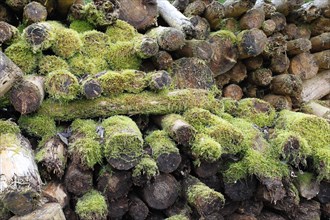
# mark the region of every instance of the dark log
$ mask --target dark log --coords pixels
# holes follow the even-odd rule
[[[278,111],[285,109],[291,110],[292,108],[292,102],[290,97],[289,96],[285,96],[269,94],[265,96],[264,95],[263,100],[264,100],[268,102]]]
[[[279,178],[264,178],[261,180],[261,184],[258,187],[256,194],[256,197],[257,199],[271,204],[272,203],[276,204],[276,202],[281,200],[286,196],[286,192],[284,188],[284,186],[281,179]]]
[[[195,30],[195,34],[194,39],[199,40],[203,40],[207,39],[210,33],[210,26],[208,22],[205,18],[198,16],[194,16],[190,18],[190,20],[192,24],[193,25]]]
[[[115,200],[108,202],[108,208],[109,212],[108,217],[109,215],[110,219],[122,219],[125,214],[129,211],[129,200],[126,198],[124,197],[117,200]]]
[[[82,94],[88,99],[93,99],[101,96],[103,90],[98,80],[96,79],[90,78],[86,78],[88,79],[84,79],[81,83],[82,90]]]
[[[176,88],[181,89],[193,88],[196,89],[211,89],[214,84],[213,74],[206,62],[200,59],[192,57],[194,58],[182,58],[175,61],[172,68],[172,74],[173,82]]]
[[[169,51],[173,51],[179,49],[183,46],[185,42],[185,38],[184,33],[177,29],[170,27],[163,27],[159,26],[150,30],[147,34],[147,36],[151,37],[156,39],[160,48]]]
[[[330,182],[325,180],[320,182],[320,191],[318,195],[317,196],[318,201],[323,204],[328,203],[330,203]]]
[[[142,154],[143,149],[142,148],[143,142],[142,135],[139,129],[136,124],[133,120],[126,116],[113,116],[106,119],[101,123],[105,131],[105,139],[104,154],[106,158],[110,165],[117,169],[122,170],[128,170],[134,167],[138,162]]]
[[[140,198],[133,194],[130,194],[128,197],[130,201],[129,202],[129,209],[128,213],[130,217],[134,220],[143,220],[147,218],[149,212],[149,208],[148,207]]]
[[[24,6],[28,4],[31,1],[29,0],[5,0],[5,2],[10,8],[16,12],[21,12],[23,10]]]
[[[180,196],[173,205],[165,210],[164,213],[167,215],[165,216],[170,216],[170,217],[166,219],[176,219],[174,218],[180,216],[180,219],[185,220],[191,219],[192,215],[191,217],[192,212],[191,208],[187,203],[187,202],[184,198],[180,198]],[[191,218],[188,218],[189,217]]]
[[[131,188],[132,184],[132,176],[131,172],[127,171],[120,171],[112,170],[109,166],[105,166],[101,170],[97,180],[97,189],[105,195],[109,201],[120,198],[126,196],[129,192]]]
[[[147,77],[149,78],[148,82],[149,81],[148,87],[153,91],[161,91],[166,89],[169,88],[172,82],[172,79],[167,71],[165,71],[159,70],[161,71],[156,71],[148,74]]]
[[[270,69],[264,68],[260,68],[248,74],[248,80],[249,82],[258,86],[266,86],[270,84],[272,80],[272,72]]]
[[[42,50],[46,50],[50,48],[55,42],[55,24],[54,26],[50,23],[45,22],[41,22],[39,23],[34,23],[28,26],[24,29],[23,36],[28,44],[30,45],[32,50],[34,53]],[[75,53],[71,51],[70,51],[69,53]],[[58,49],[59,51],[59,47],[55,47]],[[60,28],[61,26],[57,24]],[[64,27],[63,30],[65,30]]]
[[[259,216],[264,206],[262,201],[246,200],[244,201],[242,201],[238,210],[237,211],[238,213],[247,215],[254,216],[254,217]]]
[[[238,55],[237,49],[235,45],[236,39],[235,35],[232,32],[228,31],[218,31],[216,32],[215,32],[210,36],[209,41],[211,44],[212,49],[213,47],[213,55],[212,55],[210,63],[210,67],[215,77],[216,76],[217,76],[224,73],[228,71],[235,65],[237,61]]]
[[[16,111],[20,112],[22,114],[26,114],[34,112],[40,107],[43,101],[45,95],[44,88],[44,78],[40,76],[29,75],[25,77],[21,81],[12,88],[10,92],[9,97],[11,103],[14,107]]]
[[[220,28],[217,29],[222,30],[226,30],[230,31],[234,33],[236,33],[240,32],[241,28],[240,30],[239,22],[234,18],[223,18],[225,19],[221,20],[220,24]]]
[[[265,20],[265,12],[262,10],[253,8],[246,12],[240,19],[240,26],[244,31],[244,29],[248,29],[257,28],[258,29],[262,27],[263,23]]]
[[[63,208],[69,205],[69,197],[67,193],[64,185],[60,183],[56,182],[48,182],[42,189],[42,193],[43,199],[46,199],[47,203],[53,202],[57,203]]]
[[[239,17],[254,6],[256,2],[256,0],[238,0],[240,1],[232,0],[226,0],[223,4],[225,8],[225,16],[228,17]]]
[[[119,18],[127,22],[139,30],[144,30],[153,25],[156,24],[157,20],[157,5],[156,1],[151,1],[133,0],[135,1],[127,0],[119,0],[120,8],[119,14]]]
[[[184,10],[187,6],[189,4],[189,0],[174,0],[172,4],[172,5],[180,11],[184,11]]]
[[[205,3],[201,0],[196,0],[187,5],[187,7],[185,9],[183,14],[188,17],[196,16],[197,15],[201,16],[204,12],[206,8],[206,7]]]
[[[179,185],[175,178],[169,174],[162,174],[158,176],[157,176],[154,181],[149,184],[146,185],[142,190],[142,197],[149,207],[159,210],[168,208],[169,207],[174,204],[178,196],[178,187]]]
[[[308,53],[301,53],[291,59],[289,70],[289,73],[292,74],[296,75],[301,77],[302,80],[304,80],[312,78],[318,73],[319,68],[317,64],[314,59],[314,57],[312,54]]]
[[[246,179],[240,180],[235,183],[224,183],[224,191],[227,196],[233,201],[242,201],[247,200],[254,196],[256,192],[257,188],[257,181],[255,177],[249,177]]]
[[[5,54],[0,51],[0,67],[1,71],[0,78],[0,97],[1,97],[8,92],[15,83],[22,78],[23,74],[22,70],[8,58]]]
[[[0,34],[1,32],[0,39],[0,47],[3,44],[10,44],[14,39],[18,37],[18,29],[10,24],[6,22],[2,21],[0,21]]]
[[[321,214],[322,214],[321,218],[325,218],[325,219],[330,217],[330,203],[325,203],[327,204],[321,204]]]
[[[66,220],[65,216],[61,207],[58,203],[49,203],[45,204],[33,212],[30,213],[23,216],[15,216],[9,219],[12,220],[54,220],[52,219],[61,220]]]
[[[132,179],[133,183],[135,186],[139,186],[141,187],[147,184],[158,175],[159,175],[159,170],[157,164],[157,163],[153,158],[148,155],[145,155],[133,169],[132,174]]]
[[[304,201],[301,203],[300,204],[298,212],[296,216],[295,215],[295,219],[305,220],[316,219],[321,219],[320,203],[314,200],[309,200],[311,201]]]
[[[323,33],[330,32],[330,18],[321,17],[312,22],[311,27],[311,32],[312,36],[316,36],[321,34]]]
[[[223,5],[217,1],[212,1],[211,3],[206,6],[206,8],[204,12],[204,16],[207,20],[212,30],[218,30],[220,29],[221,21],[224,16],[224,11],[225,9]]]
[[[287,38],[287,40],[292,40],[297,39],[298,32],[298,28],[296,24],[292,23],[290,23],[285,26],[285,27],[282,31],[282,32]]]
[[[207,178],[199,178],[199,180],[212,189],[216,190],[214,191],[222,192],[223,190],[223,180],[221,175],[217,174],[212,176],[211,176]]]
[[[239,61],[238,61],[233,68],[226,73],[230,78],[230,82],[233,83],[239,83],[243,81],[247,76],[247,71],[246,67],[243,62]]]
[[[194,173],[200,178],[207,178],[213,176],[217,173],[218,173],[219,169],[219,165],[220,165],[219,161],[212,162],[208,162],[201,159],[202,160],[198,161],[198,164],[195,163],[193,167]]]
[[[254,57],[262,53],[265,48],[267,41],[267,37],[264,33],[264,32],[258,29],[249,29],[251,30],[246,30],[241,32],[237,37],[238,41],[238,48],[240,56],[240,58],[245,59],[245,58]]]
[[[172,173],[177,179],[181,179],[184,178],[190,174],[192,169],[192,165],[190,157],[187,156],[189,155],[183,154],[181,155],[182,159],[181,162],[177,170]]]
[[[258,217],[258,220],[285,220],[285,218],[278,214],[276,214],[272,212],[265,210],[264,209]]]
[[[313,54],[314,58],[314,59],[319,67],[320,70],[327,69],[327,70],[330,69],[330,50],[326,50],[316,53]]]
[[[87,170],[83,171],[78,168],[73,164],[70,164],[67,169],[66,173],[65,174],[64,181],[67,191],[77,196],[81,196],[86,193],[93,188],[93,175],[92,170]]]
[[[229,74],[223,73],[225,74],[222,74],[218,76],[215,78],[216,84],[219,89],[221,89],[230,82],[230,78]]]
[[[230,220],[228,219],[243,220],[256,220],[258,219],[253,216],[244,214],[242,214],[234,213],[226,217],[226,219]]]
[[[204,40],[187,40],[184,46],[175,52],[175,56],[178,56],[179,58],[184,57],[195,57],[203,60],[208,61],[210,60],[213,53],[213,51],[210,43]]]
[[[251,57],[243,60],[244,65],[245,65],[247,70],[255,70],[261,68],[263,64],[263,60],[262,56],[257,56],[255,57]]]
[[[0,21],[3,21],[11,24],[15,23],[15,19],[16,19],[14,15],[15,13],[11,11],[11,10],[5,3],[1,2],[0,5]]]
[[[45,6],[44,6],[38,2],[33,2],[35,1],[31,2],[24,7],[23,16],[23,21],[28,25],[46,20],[48,13],[47,15],[47,10]]]
[[[167,70],[171,67],[172,67],[173,62],[173,58],[172,57],[168,52],[164,51],[160,51],[153,57],[152,58],[153,64],[155,65],[156,69],[161,70]]]
[[[276,23],[272,20],[268,19],[270,20],[266,20],[263,22],[261,27],[262,29],[266,35],[266,36],[270,36],[271,35],[275,32],[276,28]]]
[[[304,52],[308,52],[311,48],[312,46],[310,40],[309,40],[305,38],[297,38],[299,39],[292,40],[287,42],[287,51],[288,55],[296,55]]]
[[[238,101],[243,97],[243,92],[240,86],[239,86],[235,84],[231,84],[227,86],[223,89],[223,96],[229,98],[231,98]]]
[[[290,66],[290,61],[286,54],[287,53],[281,53],[277,54],[274,54],[271,58],[270,70],[274,73],[280,74],[282,73],[286,73]]]
[[[319,52],[325,50],[330,49],[330,33],[323,33],[323,34],[316,36],[310,39],[310,40],[312,44],[311,52]]]
[[[282,95],[295,96],[299,96],[301,93],[303,88],[303,84],[299,76],[288,74],[280,74],[282,75],[273,76],[270,87],[271,91],[273,94]]]
[[[329,70],[327,70],[321,72],[314,77],[310,79],[304,81],[302,87],[303,87],[302,92],[302,100],[305,102],[312,100],[320,99],[321,98],[329,93],[330,93],[330,77]]]

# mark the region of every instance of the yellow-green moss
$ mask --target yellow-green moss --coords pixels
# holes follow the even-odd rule
[[[11,149],[9,148],[13,149],[20,148],[20,141],[17,135],[18,134],[10,133],[0,133],[0,155],[2,150]]]
[[[222,152],[222,148],[220,144],[213,139],[208,136],[203,134],[200,134],[196,136],[194,143],[193,143],[191,148],[192,154],[197,159],[209,162],[214,162],[220,159]]]
[[[323,118],[312,115],[297,112],[293,112],[288,110],[284,110],[280,112],[279,117],[276,122],[275,128],[280,129],[285,129],[299,135],[305,139],[313,150],[317,148],[330,148],[330,124]]]
[[[51,98],[62,101],[68,101],[72,100],[76,98],[80,90],[80,85],[79,87],[78,79],[70,72],[66,70],[57,70],[48,74],[45,81],[45,88],[47,92],[50,96]]]
[[[316,171],[317,171],[318,175],[317,179],[320,181],[323,179],[328,180],[330,180],[330,149],[328,148],[316,148],[318,149],[313,149],[313,156],[312,154],[313,162],[313,166]]]
[[[110,41],[113,43],[115,43],[119,41],[131,41],[131,40],[139,35],[137,31],[133,26],[126,22],[118,19],[114,24],[108,27],[105,33],[110,37]]]
[[[307,172],[298,172],[296,178],[294,179],[294,183],[295,185],[299,190],[302,189],[310,188],[311,184],[316,180],[316,178],[313,173]]]
[[[95,57],[91,58],[82,54],[78,53],[68,60],[69,68],[72,73],[77,76],[81,76],[85,74],[89,74],[94,75],[98,73],[108,69],[108,64],[106,60],[102,58],[99,58]]]
[[[179,150],[171,139],[164,130],[157,130],[155,131],[154,131],[145,138],[146,143],[152,148],[152,155],[154,159],[156,159],[162,154],[166,154],[175,153],[179,154]]]
[[[22,41],[18,41],[18,42],[13,44],[6,48],[5,53],[18,67],[20,67],[23,72],[27,74],[31,74],[32,73],[36,70],[37,66],[38,60],[41,56],[41,53],[39,52],[35,54],[33,53],[31,48],[26,42]]]
[[[96,28],[93,25],[88,22],[84,20],[73,20],[70,24],[69,28],[74,30],[78,32],[79,33],[84,33],[84,32],[93,30]]]
[[[215,37],[219,37],[225,40],[230,40],[234,45],[237,41],[237,39],[234,33],[228,30],[218,30],[220,31],[213,32],[210,34],[210,38]]]
[[[69,68],[69,66],[65,60],[59,57],[52,55],[47,55],[45,56],[44,56],[40,59],[38,67],[39,67],[39,74],[44,75],[46,75],[51,72],[57,70],[63,69],[68,70]]]
[[[51,23],[45,22],[37,22],[39,23],[34,23],[30,25],[25,28],[22,35],[25,40],[30,46],[32,50],[34,53],[40,51],[46,50],[50,48],[54,43],[56,38],[56,35],[52,26]],[[32,38],[31,39],[30,33],[37,33],[38,38],[37,39],[32,34]],[[42,32],[42,36],[40,36],[41,34]]]
[[[51,118],[47,116],[41,116],[37,115],[33,116],[29,115],[23,115],[18,119],[19,126],[31,135],[38,136],[36,137],[52,136],[56,134],[56,125],[54,119]]]
[[[182,214],[176,214],[178,215],[174,215],[165,219],[166,220],[189,220],[189,219],[186,215]]]
[[[104,33],[94,30],[90,31],[87,31],[83,33],[81,37],[83,44],[82,53],[87,56],[89,57],[93,57],[102,58],[107,54],[110,43],[109,36]]]
[[[83,45],[79,35],[78,32],[75,31],[71,29],[65,28],[58,28],[60,29],[56,29],[56,37],[55,42],[52,47],[53,52],[58,56],[59,56],[65,59],[72,57],[75,54],[81,50],[82,46]]]
[[[91,220],[100,219],[98,220],[106,219],[108,213],[108,209],[106,200],[104,196],[99,192],[95,190],[91,190],[80,198],[78,200],[76,205],[75,210],[79,217],[83,220]]]
[[[231,98],[222,98],[221,100],[221,104],[222,102],[224,106],[224,111],[227,113],[231,114],[231,115],[235,114],[236,110],[237,112],[238,105],[238,101],[235,100]]]
[[[157,165],[156,161],[151,158],[148,156],[144,156],[139,162],[133,169],[132,173],[132,177],[136,177],[142,175],[146,175],[148,179],[150,179],[155,176],[159,174],[158,166]]]
[[[137,56],[135,51],[134,48],[134,42],[118,42],[114,44],[111,44],[108,50],[108,52],[106,56],[106,59],[109,64],[111,69],[115,70],[130,69],[139,69],[141,64],[141,59]]]
[[[106,1],[104,2],[100,2],[104,4],[100,5],[100,4],[97,6],[92,2],[85,4],[82,8],[81,14],[84,15],[84,19],[91,24],[96,27],[102,27],[100,28],[106,27],[113,24],[116,20],[117,18],[118,17],[109,12],[113,11],[115,6],[110,2]]]
[[[4,134],[9,133],[16,134],[20,133],[20,130],[16,123],[13,122],[9,120],[0,120],[0,134]]]

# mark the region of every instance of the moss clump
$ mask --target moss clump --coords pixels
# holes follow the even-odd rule
[[[162,154],[167,154],[174,153],[179,154],[179,150],[176,146],[175,144],[170,138],[165,131],[161,130],[156,130],[158,131],[154,131],[145,138],[146,143],[152,148],[152,155],[154,159],[156,159]]]
[[[82,8],[81,13],[85,20],[91,24],[96,27],[102,27],[100,28],[106,27],[113,24],[117,20],[117,16],[112,15],[114,11],[117,7],[117,5],[113,3],[108,1],[104,1],[97,4],[97,5],[92,2],[85,4]]]
[[[268,103],[262,100],[254,98],[247,98],[239,101],[238,106],[234,114],[237,117],[243,118],[255,124],[260,127],[271,126],[273,125],[276,116],[276,112],[274,108]]]
[[[106,58],[106,59],[109,64],[111,69],[115,70],[128,69],[139,69],[139,68],[141,64],[141,59],[137,56],[135,51],[134,48],[134,42],[118,42],[115,44],[111,44],[108,51]]]
[[[102,58],[97,58],[95,57],[91,58],[82,54],[78,53],[68,60],[68,62],[70,70],[74,75],[79,76],[86,74],[94,75],[98,73],[108,69],[108,64],[106,60]]]
[[[234,33],[228,30],[221,30],[214,32],[210,34],[211,39],[213,37],[219,37],[225,40],[230,40],[234,45],[237,41],[237,39]]]
[[[322,179],[329,180],[330,180],[330,149],[328,148],[316,148],[318,149],[313,149],[313,156],[312,154],[313,161],[313,165],[314,169],[318,172],[318,176],[317,178],[320,182]]]
[[[2,151],[8,149],[19,149],[20,147],[20,140],[17,134],[11,133],[0,133],[0,155]]]
[[[93,25],[88,22],[84,20],[73,20],[70,24],[69,28],[74,30],[78,32],[79,33],[84,33],[84,32],[93,30],[96,28]]]
[[[204,134],[200,134],[198,135],[197,135],[195,140],[193,144],[192,145],[191,149],[193,156],[197,158],[198,159],[209,162],[214,162],[220,159],[222,152],[222,148],[220,144],[213,139]]]
[[[128,117],[124,116],[113,116],[106,119],[102,122],[102,126],[104,127],[106,136],[105,140],[104,153],[107,158],[125,158],[129,157],[138,158],[142,155],[143,151],[143,140],[142,135],[139,129],[134,121]]]
[[[112,25],[108,27],[105,33],[110,37],[110,41],[113,43],[115,43],[119,41],[131,41],[131,40],[139,35],[137,31],[133,26],[126,22],[118,19],[115,24]]]
[[[76,98],[80,90],[80,86],[79,85],[78,80],[73,74],[66,70],[57,70],[48,74],[45,81],[45,86],[46,90],[50,96],[54,99],[62,101],[68,101],[72,100]]]
[[[40,23],[35,23],[30,25],[24,29],[23,33],[23,37],[28,44],[30,45],[33,52],[41,51],[49,49],[54,43],[56,38],[56,35],[54,31],[54,27],[52,27],[51,23],[43,22],[38,22]]]
[[[16,123],[13,122],[9,120],[0,120],[0,134],[5,134],[9,133],[16,134],[20,133],[20,130]]]
[[[165,219],[166,220],[189,220],[189,219],[186,215],[182,214],[176,214],[178,215],[174,215],[170,217]]]
[[[109,36],[101,32],[94,30],[90,31],[87,31],[83,33],[81,37],[83,44],[82,53],[88,57],[92,57],[103,58],[107,53],[108,47],[109,49],[110,41]]]
[[[95,190],[91,190],[82,197],[78,199],[75,209],[76,212],[82,220],[91,220],[100,219],[98,220],[106,219],[108,213],[108,209],[106,200],[104,196],[99,192]]]
[[[280,112],[280,113],[275,126],[276,129],[285,129],[299,135],[305,139],[313,150],[317,148],[330,148],[330,124],[323,118],[307,114],[295,112],[292,112],[288,110],[284,110]]]
[[[54,119],[51,118],[47,116],[41,116],[37,115],[33,116],[27,115],[23,115],[18,119],[19,126],[31,135],[38,136],[36,137],[52,136],[56,134],[56,125]]]
[[[85,166],[89,168],[93,168],[95,164],[103,162],[102,161],[103,156],[102,151],[102,147],[100,143],[99,137],[96,132],[97,128],[97,123],[92,120],[85,120],[77,119],[72,123],[71,128],[74,133],[73,140],[69,145],[69,151],[73,156],[75,161],[79,163],[80,165]]]
[[[82,46],[83,45],[79,35],[78,32],[75,31],[71,29],[63,28],[58,28],[60,29],[56,29],[56,37],[55,42],[52,47],[53,52],[58,56],[59,56],[65,59],[72,57],[75,54],[81,50]]]
[[[137,177],[141,175],[145,175],[149,181],[152,177],[153,177],[159,174],[159,172],[156,161],[149,157],[150,156],[146,156],[142,158],[137,165],[133,168],[132,177]]]
[[[38,60],[41,56],[41,53],[39,52],[35,54],[33,53],[31,48],[26,42],[22,41],[18,41],[18,42],[13,44],[6,48],[5,53],[18,67],[20,67],[23,72],[27,74],[31,74],[32,73],[36,70],[37,66]]]
[[[222,104],[223,102],[224,110],[225,112],[231,114],[231,115],[235,114],[236,110],[237,112],[238,105],[238,101],[235,100],[231,98],[222,98],[221,101]]]
[[[40,59],[38,67],[39,67],[39,74],[44,75],[46,75],[51,72],[57,70],[63,69],[68,70],[69,68],[69,67],[66,61],[63,59],[59,57],[52,55],[48,55],[44,56]]]

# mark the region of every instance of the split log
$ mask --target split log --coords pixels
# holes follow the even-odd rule
[[[149,208],[148,207],[140,198],[133,194],[130,194],[128,197],[130,201],[129,204],[129,209],[128,213],[130,217],[134,220],[143,220],[147,218],[149,212]]]
[[[187,17],[186,17],[180,12],[167,0],[156,0],[160,16],[166,21],[169,26],[177,29],[182,31],[187,37],[192,37],[195,35],[195,31],[193,26]]]
[[[105,139],[104,154],[109,164],[113,167],[119,170],[128,170],[132,168],[137,164],[140,159],[142,155],[143,149],[142,150],[143,140],[142,135],[139,129],[136,124],[133,120],[126,116],[113,116],[106,119],[102,122],[102,126],[105,132]]]
[[[276,23],[272,20],[268,19],[270,20],[266,20],[263,22],[261,27],[262,29],[266,35],[266,36],[270,36],[271,35],[275,32],[276,28]]]
[[[47,10],[45,6],[44,6],[38,2],[33,2],[35,1],[31,2],[24,7],[23,14],[23,22],[28,25],[46,20],[48,13],[47,15]]]
[[[57,203],[49,203],[45,204],[33,212],[30,213],[23,216],[15,216],[9,219],[12,220],[54,220],[52,219],[60,220],[64,220],[66,219],[62,209],[60,205]]]
[[[312,114],[317,116],[322,117],[329,121],[330,121],[330,108],[328,106],[324,105],[321,104],[323,103],[319,103],[314,101],[310,101],[306,103],[305,103],[302,108],[302,112]]]
[[[180,11],[184,11],[184,10],[187,6],[189,4],[189,0],[174,0],[172,4],[172,5]]]
[[[247,200],[254,196],[256,192],[257,188],[257,180],[256,178],[252,176],[253,177],[249,177],[246,179],[240,180],[235,183],[224,183],[224,191],[227,196],[233,201],[242,201]]]
[[[314,59],[314,56],[311,54],[306,52],[304,53],[299,54],[291,59],[289,70],[289,73],[295,75],[300,76],[302,80],[304,80],[312,78],[318,73],[319,68],[317,64]]]
[[[243,95],[243,91],[242,91],[241,87],[235,84],[231,84],[227,86],[223,89],[223,96],[229,98],[231,98],[238,101],[241,99],[242,99]]]
[[[119,18],[127,22],[139,30],[144,30],[151,26],[152,26],[156,23],[157,19],[157,5],[156,1],[152,0],[153,1],[145,1],[137,0],[133,1],[129,0],[119,0],[120,8],[119,14]]]
[[[207,20],[212,30],[218,30],[220,29],[221,21],[224,16],[224,11],[225,9],[223,5],[217,1],[212,1],[211,3],[207,5],[203,15]]]
[[[316,53],[313,54],[314,58],[314,59],[319,67],[320,70],[325,69],[330,69],[330,50],[326,50]]]
[[[210,31],[210,26],[208,22],[205,18],[198,16],[194,16],[189,19],[194,27],[195,31],[194,39],[199,40],[204,40],[209,37]]]
[[[254,57],[262,53],[265,48],[267,41],[267,37],[264,33],[264,32],[258,29],[251,29],[249,30],[245,30],[240,33],[237,37],[238,41],[238,47],[240,58],[245,59],[245,58]]]
[[[289,96],[285,96],[269,94],[265,96],[264,95],[263,100],[264,100],[271,104],[274,108],[278,111],[285,109],[291,110],[292,108],[292,102],[290,97]]]
[[[266,86],[270,84],[272,80],[272,71],[269,69],[265,68],[261,68],[249,73],[248,78],[248,80],[249,82],[258,86]]]
[[[319,52],[321,51],[330,49],[330,33],[323,33],[323,34],[316,36],[310,39],[310,40],[312,44],[311,52]]]
[[[280,53],[278,54],[274,54],[271,58],[271,62],[270,67],[269,67],[272,72],[280,74],[282,73],[286,73],[290,66],[290,60],[287,56],[286,53]]]
[[[168,92],[164,94],[158,94],[147,92],[136,94],[124,94],[113,97],[102,97],[92,100],[80,100],[67,103],[60,103],[50,100],[44,101],[41,107],[38,111],[38,114],[42,115],[46,115],[55,119],[55,120],[66,121],[78,118],[93,118],[103,116],[103,117],[122,114],[130,115],[141,114],[160,114],[179,113],[194,107],[202,107],[214,111],[218,111],[221,107],[219,103],[206,90],[192,89],[187,89],[185,90],[176,90]]]
[[[184,46],[175,52],[175,56],[179,57],[177,58],[188,57],[195,57],[203,60],[208,61],[210,60],[213,53],[213,51],[210,43],[204,40],[187,40]]]
[[[240,61],[238,61],[233,68],[226,73],[230,78],[230,82],[233,83],[237,83],[235,84],[242,82],[247,76],[247,72],[246,65],[244,65],[244,63]]]
[[[163,27],[159,26],[150,30],[147,34],[147,36],[151,37],[156,39],[160,48],[169,51],[173,51],[179,49],[183,46],[185,42],[185,38],[184,33],[179,30],[175,28],[169,27]]]
[[[0,78],[0,97],[1,97],[8,92],[15,83],[17,81],[21,79],[23,75],[23,73],[21,69],[8,58],[5,54],[0,51],[0,67],[1,71]]]
[[[247,70],[255,70],[261,68],[263,64],[263,60],[262,56],[258,56],[254,57],[251,57],[243,60],[243,62]]]
[[[299,39],[292,40],[287,42],[287,51],[288,55],[296,55],[304,52],[308,52],[312,47],[311,41],[305,38],[297,38]]]
[[[206,7],[205,3],[201,0],[196,0],[188,4],[183,13],[183,14],[188,17],[197,16],[195,15],[201,16],[204,12],[206,8]]]
[[[157,70],[166,70],[172,67],[173,62],[173,58],[172,57],[168,52],[164,51],[160,51],[153,57],[152,58],[153,64],[154,64]]]
[[[10,44],[14,39],[18,37],[19,33],[17,28],[6,22],[2,21],[0,21],[0,34],[1,32],[0,39],[0,47],[3,44]]]
[[[69,205],[69,197],[66,191],[65,187],[62,183],[54,182],[48,182],[42,189],[42,194],[43,198],[47,201],[46,203],[54,202],[57,203],[63,208]]]
[[[280,74],[282,75],[273,76],[273,78],[270,85],[271,92],[274,94],[281,95],[296,96],[296,97],[300,96],[301,93],[303,89],[303,85],[302,81],[299,76],[288,74]]]
[[[330,74],[329,70],[327,70],[321,72],[314,77],[310,79],[304,81],[302,85],[302,91],[301,95],[304,102],[307,102],[311,100],[316,100],[321,98],[329,93],[330,93]]]
[[[156,177],[154,181],[149,184],[146,185],[142,190],[142,197],[149,207],[159,210],[168,208],[169,207],[174,204],[178,196],[178,188],[179,184],[178,183],[172,175],[168,174],[161,174]]]
[[[186,89],[190,88],[197,89],[207,89],[205,90],[211,89],[214,85],[214,81],[213,74],[206,62],[202,60],[194,57],[190,58],[183,57],[177,60],[173,63],[172,72],[172,76],[173,82],[176,88],[181,89]]]
[[[87,170],[83,171],[81,170],[73,164],[70,164],[67,169],[66,174],[65,172],[64,182],[67,190],[74,195],[78,196],[82,196],[83,195],[93,188],[93,175],[92,170]]]
[[[14,107],[16,111],[20,112],[22,114],[26,114],[34,112],[40,107],[42,103],[45,96],[44,87],[44,78],[40,76],[29,75],[25,77],[21,81],[12,88],[10,92],[9,97],[11,103]]]
[[[255,5],[256,1],[257,0],[241,0],[235,1],[237,0],[226,0],[223,4],[225,8],[225,17],[239,17],[250,9]]]
[[[256,28],[258,29],[262,27],[263,23],[265,20],[265,12],[262,10],[253,8],[246,12],[240,19],[240,28],[241,26],[242,30]]]

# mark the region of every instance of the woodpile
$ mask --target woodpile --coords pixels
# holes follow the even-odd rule
[[[330,219],[330,3],[326,0],[303,1],[275,0],[146,0],[7,0],[0,3],[0,220],[15,219],[35,220],[66,219],[79,220],[126,219],[144,220],[166,219],[173,220],[198,219],[271,219]]]

